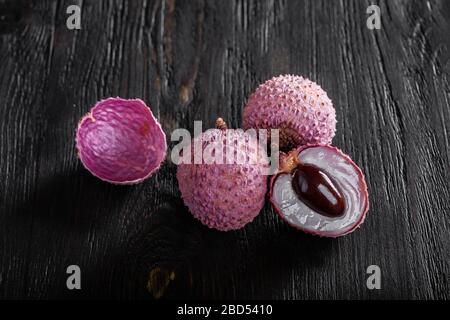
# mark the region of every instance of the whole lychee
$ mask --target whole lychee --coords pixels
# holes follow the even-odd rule
[[[338,149],[330,146],[320,145],[310,145],[301,147],[280,158],[280,172],[272,177],[270,195],[270,200],[274,208],[281,218],[296,228],[309,233],[326,237],[336,237],[345,235],[352,232],[363,223],[369,206],[367,188],[364,176],[361,171],[352,160]]]
[[[179,187],[183,199],[193,216],[209,227],[224,231],[240,229],[256,217],[264,205],[267,186],[268,159],[265,151],[254,136],[242,130],[227,129],[223,120],[219,118],[216,123],[217,129],[209,130],[194,138],[189,148],[194,149],[191,160],[197,156],[201,156],[201,163],[178,164],[177,175]],[[200,146],[200,150],[195,150],[196,145]]]
[[[165,135],[160,125],[150,110],[142,100],[136,99],[129,100],[118,98],[108,98],[97,103],[87,115],[83,117],[79,123],[76,135],[76,142],[79,158],[87,170],[100,179],[115,184],[133,184],[141,182],[152,175],[160,166],[165,157],[167,147]]]
[[[301,76],[289,75],[282,75],[271,79],[260,85],[250,97],[244,110],[243,121],[244,129],[254,128],[259,129],[280,129],[280,148],[287,151],[305,144],[330,144],[335,134],[336,126],[335,110],[325,91],[317,84]]]

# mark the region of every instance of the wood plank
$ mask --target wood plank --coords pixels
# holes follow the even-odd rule
[[[178,0],[136,1],[82,1],[82,30],[67,30],[65,9],[74,2],[66,0],[24,1],[0,0],[0,41],[0,264],[0,298],[229,298],[320,299],[449,299],[450,175],[449,171],[450,75],[450,2],[442,0],[424,1],[381,1],[382,30],[369,30],[366,26],[368,1],[285,0],[187,1]],[[280,220],[268,204],[254,222],[238,232],[222,233],[209,230],[193,219],[181,201],[175,176],[176,166],[168,161],[154,177],[134,187],[114,187],[92,177],[78,161],[74,144],[76,124],[96,101],[110,96],[139,97],[148,102],[169,137],[174,128],[193,129],[194,120],[201,120],[206,129],[221,115],[232,127],[240,127],[246,98],[264,80],[283,73],[304,75],[321,84],[335,104],[339,127],[333,143],[351,156],[364,172],[369,186],[371,207],[365,224],[354,234],[335,240],[316,238],[294,231]],[[82,271],[82,291],[66,290],[67,265],[78,264]],[[366,268],[374,263],[382,269],[382,291],[366,289]]]

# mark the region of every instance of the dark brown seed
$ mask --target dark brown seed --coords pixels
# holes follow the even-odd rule
[[[337,185],[329,175],[315,166],[311,165],[305,165],[299,164],[294,174],[292,182],[293,188],[301,201],[313,210],[323,215],[330,217],[338,217],[344,214],[345,206],[345,200]]]

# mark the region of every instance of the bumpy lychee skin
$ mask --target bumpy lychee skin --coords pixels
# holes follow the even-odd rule
[[[167,148],[165,135],[160,125],[150,110],[142,100],[136,99],[129,100],[118,98],[108,98],[97,103],[87,115],[83,117],[79,123],[76,136],[76,142],[79,158],[87,170],[100,179],[115,184],[129,185],[139,183],[151,176],[159,168],[165,157]]]
[[[208,130],[192,141],[191,146],[192,154],[203,155],[203,160],[201,164],[178,164],[177,177],[182,197],[193,216],[210,228],[214,228],[221,231],[226,231],[240,229],[253,220],[261,210],[264,205],[267,186],[268,161],[265,152],[254,137],[241,130],[226,129],[222,120],[218,119],[217,127],[222,129]],[[218,155],[220,149],[223,157],[218,157],[223,164],[216,160],[214,164],[207,164],[215,161],[206,160],[208,154]],[[207,152],[208,148],[219,142],[224,142],[215,151]],[[234,161],[226,161],[227,154],[234,155]],[[195,145],[199,142],[200,149],[195,151]]]
[[[299,146],[309,144],[330,144],[335,134],[336,126],[335,110],[325,91],[317,84],[301,76],[289,75],[282,75],[271,79],[260,85],[250,97],[244,110],[243,123],[244,129],[254,128],[259,129],[280,129],[280,149],[290,150]]]
[[[273,207],[280,217],[290,225],[298,229],[310,234],[333,238],[349,234],[357,229],[364,221],[369,205],[367,187],[363,173],[351,159],[337,148],[325,145],[307,145],[299,148],[280,158],[280,172],[271,178],[269,197]],[[315,174],[311,174],[310,170],[316,170]],[[295,179],[301,179],[300,183]]]

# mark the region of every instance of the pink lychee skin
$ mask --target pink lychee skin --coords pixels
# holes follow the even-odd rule
[[[244,129],[254,128],[259,129],[280,129],[280,148],[285,149],[290,149],[307,144],[331,144],[336,130],[336,123],[335,110],[325,91],[317,84],[301,76],[289,75],[282,75],[273,78],[260,85],[250,97],[244,110],[243,121]]]
[[[128,185],[140,183],[158,170],[165,157],[167,148],[165,135],[160,125],[147,105],[139,99],[108,98],[97,103],[88,114],[83,117],[79,123],[76,135],[76,145],[79,157],[85,168],[101,180],[118,185]]]
[[[361,180],[364,187],[363,191],[363,195],[366,205],[358,221],[353,225],[351,229],[347,231],[342,233],[338,233],[334,235],[326,234],[320,232],[314,232],[311,230],[302,228],[298,225],[293,224],[287,220],[285,216],[282,214],[281,210],[273,200],[272,201],[273,186],[277,178],[278,174],[273,175],[270,181],[270,189],[268,197],[271,204],[274,209],[281,219],[294,228],[309,234],[317,236],[331,238],[335,238],[347,235],[354,232],[358,228],[362,225],[365,220],[366,215],[369,209],[369,204],[367,187],[364,175],[361,170],[353,161],[349,156],[345,154],[339,149],[335,147],[327,145],[322,145],[311,144],[307,145],[301,146],[294,150],[289,153],[299,154],[303,151],[309,148],[316,147],[325,147],[329,148],[333,150],[341,156],[345,158],[355,169],[357,173]],[[281,152],[280,157],[280,167],[282,166],[283,160],[287,158],[287,154]]]
[[[267,175],[263,174],[268,168],[262,157],[265,153],[258,143],[258,152],[253,148],[246,148],[244,142],[249,140],[249,136],[241,130],[225,129],[227,130],[208,130],[196,139],[203,139],[203,151],[206,146],[210,142],[228,138],[236,143],[230,152],[245,152],[247,162],[243,164],[178,164],[177,177],[179,186],[184,202],[195,217],[208,227],[222,231],[237,230],[249,223],[256,217],[264,206],[267,189]],[[255,164],[248,163],[249,157],[255,157]],[[226,152],[224,147],[224,157]]]

